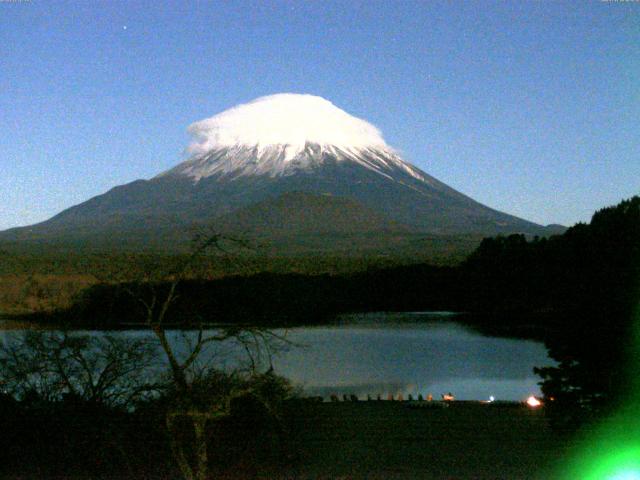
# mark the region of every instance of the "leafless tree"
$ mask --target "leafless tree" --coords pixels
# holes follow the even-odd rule
[[[146,275],[145,296],[131,289],[127,290],[144,308],[146,325],[158,340],[169,367],[171,384],[171,402],[166,414],[166,424],[174,456],[185,480],[204,480],[209,478],[207,442],[207,424],[228,415],[233,399],[249,394],[261,400],[266,408],[275,414],[273,401],[288,392],[288,384],[272,372],[271,357],[275,349],[284,348],[289,344],[286,338],[268,329],[244,325],[207,330],[203,323],[184,325],[192,330],[187,337],[187,352],[178,352],[167,334],[169,326],[167,320],[170,309],[178,297],[178,287],[202,257],[211,252],[222,254],[228,253],[228,248],[247,248],[246,243],[239,239],[213,233],[196,235],[191,253],[174,271],[167,274],[152,272]],[[203,353],[210,344],[232,343],[244,350],[246,362],[230,372],[225,372],[203,361]],[[181,432],[186,421],[192,430],[192,442],[185,440]]]
[[[45,401],[59,401],[69,396],[111,407],[132,408],[137,401],[154,395],[166,403],[166,426],[175,459],[185,480],[204,480],[210,478],[207,433],[210,423],[229,415],[234,399],[248,395],[258,400],[275,418],[278,401],[291,392],[288,382],[273,373],[272,356],[278,349],[289,347],[288,339],[268,329],[246,325],[211,328],[200,321],[179,326],[187,329],[177,333],[169,330],[175,326],[175,315],[171,310],[179,296],[179,283],[193,276],[202,257],[209,254],[226,254],[230,248],[246,248],[245,241],[216,234],[202,234],[195,237],[192,251],[171,271],[162,271],[162,264],[152,262],[149,269],[137,283],[123,283],[122,288],[143,307],[143,322],[152,335],[135,336],[100,334],[91,335],[70,331],[29,331],[6,335],[0,343],[0,390],[22,400],[33,394]],[[228,360],[228,356],[218,353],[223,346],[242,356],[243,361],[226,370],[212,362],[221,356]],[[162,367],[160,357],[164,357],[169,368]],[[191,431],[185,436],[185,428]],[[217,350],[218,357],[212,355]]]
[[[19,400],[33,394],[45,401],[59,401],[68,395],[90,402],[107,406],[130,408],[137,400],[159,391],[160,385],[153,383],[151,373],[157,361],[157,347],[146,339],[125,338],[120,336],[75,334],[67,331],[29,331],[6,333],[0,345],[0,388]]]

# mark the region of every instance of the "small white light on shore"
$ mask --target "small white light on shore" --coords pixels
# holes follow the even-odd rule
[[[530,396],[527,400],[526,402],[529,406],[533,408],[538,407],[543,404],[542,403],[542,402],[535,397],[534,396]]]
[[[494,396],[490,396],[489,398],[489,402],[493,402],[495,399],[495,397]]]

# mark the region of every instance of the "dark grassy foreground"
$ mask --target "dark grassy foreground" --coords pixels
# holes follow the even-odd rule
[[[533,410],[517,404],[484,404],[473,402],[454,402],[444,409],[441,403],[374,401],[319,403],[306,400],[294,400],[283,403],[278,423],[264,416],[260,409],[245,408],[209,425],[208,445],[211,479],[507,479],[555,479],[549,468],[564,461],[570,445],[570,437],[551,430],[544,410]],[[161,415],[153,409],[132,413],[110,411],[94,406],[69,403],[50,408],[8,409],[3,417],[0,458],[0,479],[106,480],[125,479],[165,480],[182,478],[174,462]]]
[[[287,472],[264,471],[257,474],[257,478],[350,479],[552,479],[549,467],[562,461],[568,446],[568,439],[551,431],[543,410],[533,410],[517,404],[497,404],[489,405],[472,402],[454,402],[447,408],[438,408],[439,401],[430,407],[411,408],[409,402],[371,401],[370,402],[308,403],[295,404],[289,411],[292,435],[299,456]]]

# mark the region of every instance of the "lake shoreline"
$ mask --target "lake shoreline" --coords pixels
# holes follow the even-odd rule
[[[265,335],[272,340],[273,355],[267,351],[254,353],[268,355],[270,365],[281,375],[289,379],[308,395],[328,397],[332,395],[352,397],[385,399],[402,397],[408,399],[428,398],[430,394],[437,400],[445,392],[453,392],[457,400],[488,400],[492,395],[497,400],[521,400],[532,394],[538,393],[537,380],[532,371],[535,366],[545,366],[551,362],[542,342],[506,336],[489,336],[459,320],[465,316],[448,312],[392,313],[341,316],[317,325],[285,326],[269,328]],[[70,336],[78,336],[147,339],[154,344],[158,342],[149,326],[133,326],[127,329],[113,330],[92,330],[86,329],[66,330]],[[241,344],[235,340],[238,325],[231,325],[229,341],[215,342],[204,354],[203,358],[221,358],[232,367],[236,358],[244,358]],[[190,342],[200,334],[198,330],[171,329],[167,326],[166,335],[178,354],[188,353]],[[21,341],[21,331],[15,328],[6,332],[5,338],[10,341]],[[216,325],[204,333],[204,337],[215,336],[223,325]],[[256,327],[252,325],[238,331],[240,335]],[[65,335],[65,331],[51,330],[58,337]]]
[[[384,311],[374,312],[368,311],[339,313],[328,317],[310,321],[286,317],[273,318],[267,321],[261,319],[251,322],[208,322],[198,325],[167,322],[164,325],[167,330],[195,331],[201,329],[248,328],[281,329],[288,328],[334,326],[345,323],[345,317],[367,316],[376,314],[395,315],[412,315],[417,323],[452,322],[465,326],[487,336],[542,341],[557,330],[550,327],[549,322],[540,322],[535,320],[562,315],[567,312],[552,311],[538,312],[458,312],[437,310],[439,311]],[[60,319],[59,315],[54,312],[44,314],[22,314],[0,315],[0,330],[26,330],[30,329],[45,330],[89,331],[112,332],[145,330],[150,327],[145,322],[128,322],[103,324],[89,322],[84,325],[76,322],[70,323]],[[514,317],[525,321],[512,321]],[[430,317],[421,321],[419,317]]]

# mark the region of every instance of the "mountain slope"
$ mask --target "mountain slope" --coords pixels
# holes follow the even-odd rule
[[[328,194],[318,195],[300,192],[290,192],[265,200],[234,211],[215,220],[215,225],[222,231],[244,233],[255,235],[276,236],[350,234],[373,232],[410,232],[411,228],[392,221],[350,198],[333,196]]]
[[[208,224],[231,231],[251,230],[262,235],[286,236],[384,231],[415,232],[431,235],[491,235],[502,233],[547,234],[547,229],[533,223],[489,208],[456,191],[405,161],[386,143],[375,127],[342,111],[324,99],[307,95],[281,94],[255,100],[194,124],[189,128],[196,140],[190,147],[191,158],[150,180],[140,180],[120,186],[69,209],[38,225],[0,233],[0,241],[72,243],[76,245],[104,245],[121,248],[156,247],[170,249],[185,241],[190,226]]]

